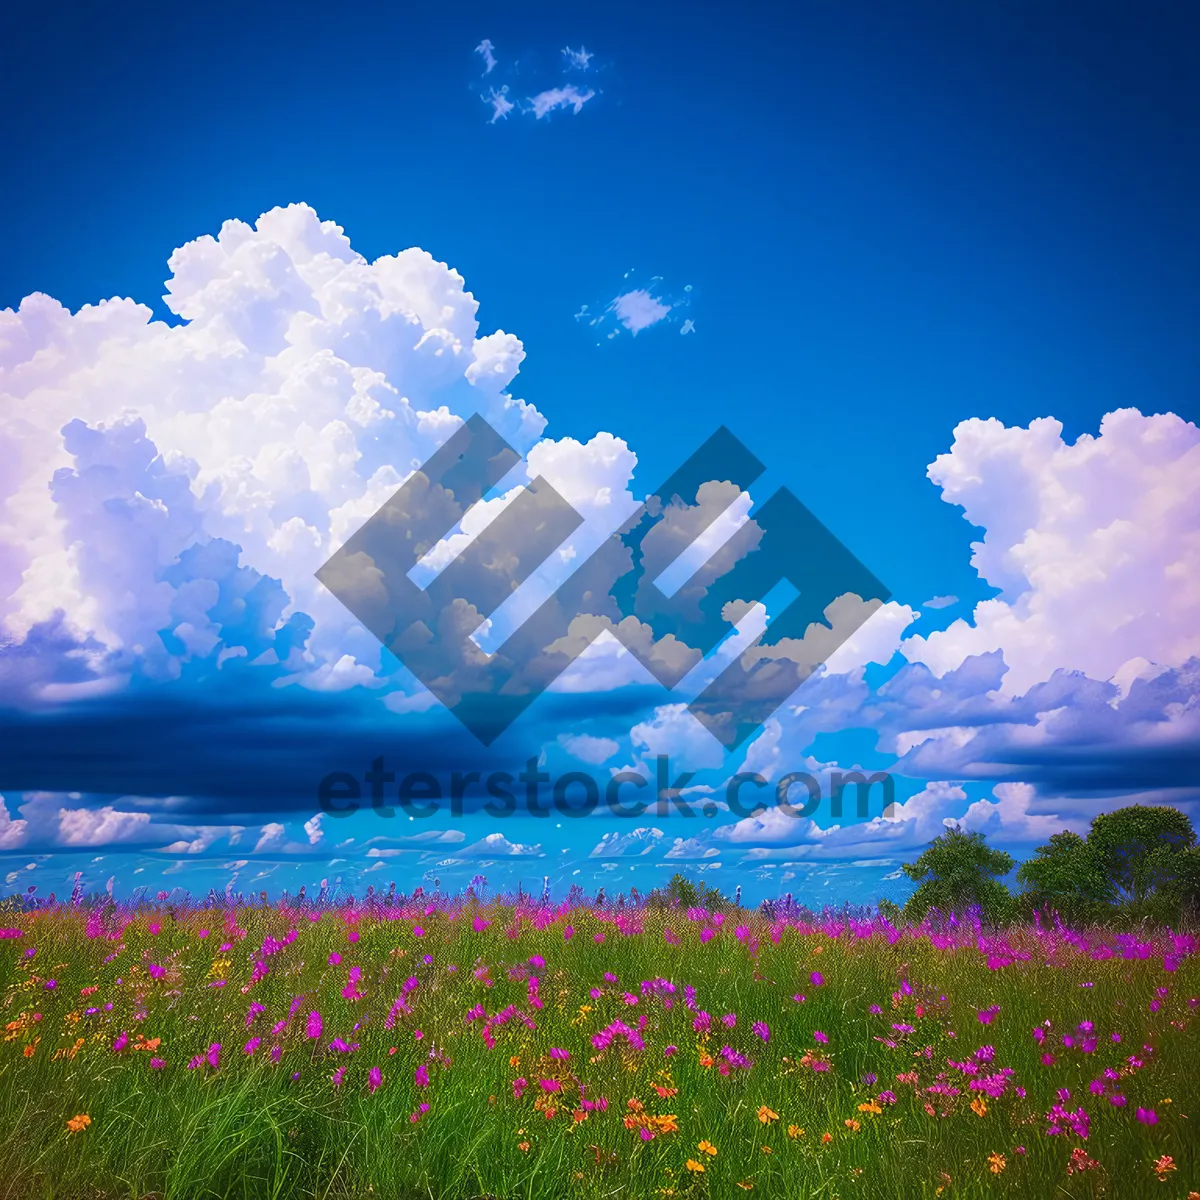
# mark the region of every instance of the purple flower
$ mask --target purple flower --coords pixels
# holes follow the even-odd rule
[[[370,1093],[374,1093],[382,1084],[382,1074],[380,1068],[376,1067],[372,1067],[369,1072],[368,1077],[368,1085]]]
[[[309,1015],[307,1020],[306,1033],[309,1039],[316,1040],[321,1037],[323,1026],[322,1018],[319,1012],[314,1010]]]
[[[812,985],[818,987],[823,985],[824,981],[823,975],[818,971],[813,971],[810,976],[810,981]]]
[[[1139,1107],[1136,1111],[1137,1120],[1144,1125],[1156,1125],[1158,1120],[1155,1110]]]
[[[829,1039],[825,1033],[819,1030],[815,1030],[813,1036],[815,1041],[821,1044],[827,1044]]]
[[[770,1030],[768,1024],[762,1021],[753,1022],[752,1031],[765,1043],[769,1042],[770,1038]]]

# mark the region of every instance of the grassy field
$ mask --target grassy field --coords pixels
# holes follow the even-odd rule
[[[622,1197],[1195,1196],[1200,1187],[1196,1102],[1200,1094],[1199,971],[1191,940],[1163,934],[1069,933],[1026,926],[984,936],[968,922],[940,932],[837,917],[773,920],[757,913],[419,902],[385,908],[44,909],[0,915],[4,1042],[0,1047],[0,1197],[500,1197]]]

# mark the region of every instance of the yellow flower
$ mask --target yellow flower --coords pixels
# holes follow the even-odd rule
[[[758,1111],[757,1115],[760,1122],[764,1124],[769,1124],[778,1119],[778,1114],[769,1108],[767,1105],[763,1104]]]
[[[736,1183],[741,1190],[748,1191],[753,1190],[754,1185],[752,1181],[740,1181]]]
[[[91,1119],[89,1115],[85,1114],[80,1114],[66,1121],[67,1128],[71,1133],[80,1132],[87,1128],[91,1123]]]
[[[706,1170],[703,1164],[693,1159],[689,1158],[686,1163],[686,1167],[689,1171],[697,1173],[702,1173]]]
[[[789,1138],[794,1138],[803,1137],[805,1133],[804,1129],[794,1124],[789,1124],[787,1131]]]
[[[985,1116],[988,1110],[986,1103],[982,1097],[977,1097],[970,1103],[970,1108],[977,1116],[981,1117]]]
[[[870,1113],[878,1115],[882,1113],[882,1107],[872,1101],[858,1104],[858,1111],[866,1113]]]
[[[997,1174],[1001,1173],[1006,1167],[1006,1158],[1002,1155],[998,1153],[993,1153],[988,1156],[988,1162],[992,1173]]]
[[[717,1148],[713,1144],[706,1140],[702,1140],[697,1147],[700,1151],[711,1156],[716,1156],[718,1152]]]

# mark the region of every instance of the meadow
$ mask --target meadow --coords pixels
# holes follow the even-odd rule
[[[333,1198],[759,1197],[1200,1196],[1195,1114],[1200,1093],[1200,975],[1194,938],[1162,931],[1069,930],[1048,921],[987,931],[970,917],[895,927],[879,916],[584,904],[416,898],[356,905],[272,904],[200,907],[58,904],[1,913],[0,1197]]]

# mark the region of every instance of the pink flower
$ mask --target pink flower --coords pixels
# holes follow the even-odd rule
[[[316,1040],[320,1038],[323,1030],[323,1024],[321,1016],[319,1012],[314,1010],[309,1014],[306,1027],[306,1034],[309,1039]]]
[[[372,1067],[369,1072],[368,1081],[369,1092],[373,1093],[382,1085],[382,1074],[380,1068],[376,1067]]]
[[[334,951],[329,954],[328,961],[329,965],[336,966],[341,963],[341,956],[339,952]]]
[[[430,1083],[427,1064],[422,1063],[415,1069],[414,1078],[416,1085],[423,1088],[428,1087]]]
[[[253,1037],[246,1042],[243,1049],[247,1055],[253,1055],[261,1043],[261,1037]]]

